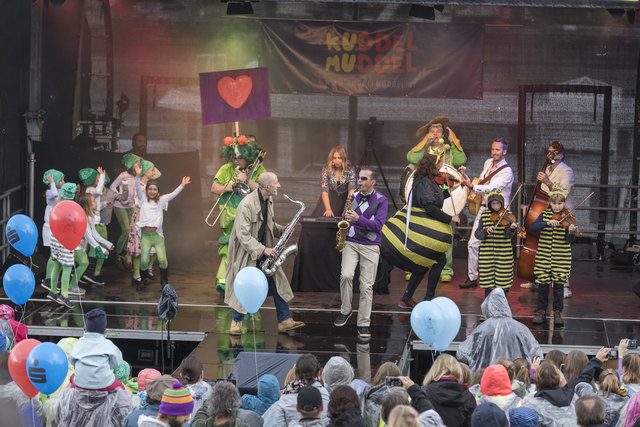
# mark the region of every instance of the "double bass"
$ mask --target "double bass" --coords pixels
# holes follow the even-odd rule
[[[541,188],[541,181],[537,179],[534,195],[528,206],[525,217],[524,224],[526,236],[519,257],[517,267],[517,275],[521,278],[533,282],[535,281],[534,267],[538,244],[539,243],[540,231],[536,232],[531,232],[531,226],[538,217],[549,205],[549,197],[545,191]],[[546,172],[547,167],[556,162],[557,152],[548,152],[544,163],[540,172]]]

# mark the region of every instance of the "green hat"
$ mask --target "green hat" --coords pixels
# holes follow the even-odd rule
[[[50,170],[45,171],[43,177],[43,182],[46,186],[47,185],[49,184],[47,179],[48,175],[51,175],[53,179],[55,185],[57,186],[62,179],[64,178],[64,174],[61,172],[57,170],[53,169],[48,169]]]
[[[123,155],[122,160],[121,160],[123,165],[128,169],[130,169],[136,163],[142,159],[138,156],[132,153],[127,153]]]
[[[77,187],[76,184],[72,183],[65,183],[61,188],[59,194],[62,199],[69,200],[73,200],[76,194]]]
[[[152,185],[156,186],[158,189],[159,191],[159,182],[156,180],[151,180],[147,182],[146,188],[147,188]]]
[[[78,175],[83,185],[87,186],[94,184],[98,175],[98,171],[92,168],[82,168],[78,173]]]
[[[151,162],[147,160],[142,160],[140,164],[140,165],[142,169],[142,175],[146,174],[146,172],[147,172],[154,167],[154,164]]]
[[[119,367],[118,367],[113,370],[115,376],[122,384],[126,383],[129,378],[131,372],[131,368],[128,362],[124,361],[123,362]]]
[[[107,173],[105,171],[105,179],[104,181],[105,185],[110,183],[110,179]]]

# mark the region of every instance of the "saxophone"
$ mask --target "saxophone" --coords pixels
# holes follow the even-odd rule
[[[285,246],[301,216],[305,209],[305,204],[302,202],[293,200],[285,194],[285,198],[292,202],[300,205],[300,209],[288,225],[283,231],[278,241],[273,249],[276,251],[276,257],[269,257],[262,263],[261,270],[268,276],[273,276],[278,268],[282,265],[288,256],[297,253],[298,249],[297,244],[293,244],[287,247]]]
[[[336,243],[337,241],[336,250],[340,253],[344,248],[347,234],[350,224],[347,220],[343,219],[337,224],[338,230],[336,233]],[[344,211],[345,212],[352,209],[352,194],[353,190],[352,189],[347,198]]]

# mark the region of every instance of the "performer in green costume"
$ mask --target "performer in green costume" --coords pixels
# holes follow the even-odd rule
[[[219,220],[222,235],[219,239],[219,246],[218,250],[221,260],[216,276],[216,290],[224,296],[227,256],[229,239],[234,223],[237,207],[243,197],[232,190],[238,183],[244,183],[252,191],[258,187],[257,181],[261,173],[266,170],[261,164],[252,175],[252,166],[262,149],[256,142],[255,137],[251,135],[241,135],[237,137],[225,137],[220,156],[228,160],[217,172],[211,187],[211,192],[220,196],[218,208],[222,210]]]
[[[416,136],[423,139],[407,153],[407,159],[412,165],[416,165],[423,156],[425,152],[431,151],[443,156],[445,164],[452,166],[457,169],[466,163],[467,158],[460,144],[460,141],[455,134],[448,126],[449,118],[444,116],[438,116],[417,130]],[[440,278],[442,282],[450,282],[453,276],[452,263],[452,245],[446,253],[446,264],[441,273]]]

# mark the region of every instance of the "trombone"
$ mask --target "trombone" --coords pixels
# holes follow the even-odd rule
[[[233,195],[230,194],[225,203],[221,208],[219,213],[211,224],[209,220],[212,215],[215,209],[219,204],[222,194],[221,194],[216,201],[205,219],[205,223],[210,227],[214,227],[222,215]],[[251,173],[248,178],[248,181],[250,181],[259,167],[262,163],[266,155],[266,151],[262,149],[259,153],[253,163],[247,166],[247,169],[251,168]],[[233,184],[232,189],[233,193],[243,198],[251,192],[247,184],[238,182]],[[236,181],[237,177],[240,172],[240,169],[235,169],[234,173],[229,181],[225,185],[225,186],[232,182]]]

